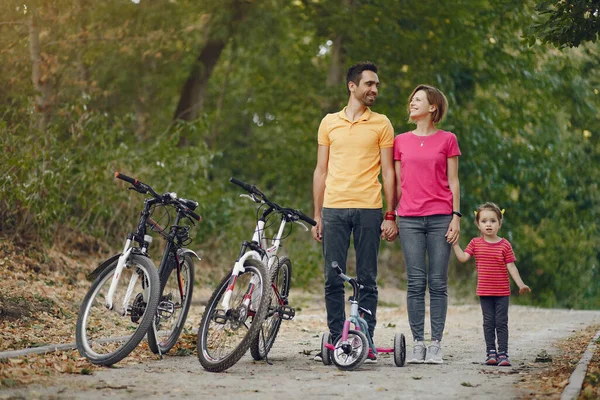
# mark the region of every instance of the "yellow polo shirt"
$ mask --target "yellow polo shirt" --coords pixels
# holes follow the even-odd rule
[[[371,209],[382,208],[381,185],[378,178],[381,167],[381,148],[393,148],[393,128],[388,118],[384,115],[372,112],[368,107],[359,119],[351,123],[345,113],[346,107],[342,111],[326,115],[321,122],[318,133],[318,145],[329,146],[329,157],[324,200],[323,206],[329,208],[360,208]]]

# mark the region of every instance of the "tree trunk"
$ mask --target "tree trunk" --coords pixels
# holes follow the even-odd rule
[[[37,10],[34,4],[31,4],[29,9],[30,15],[28,23],[30,59],[32,64],[32,82],[36,92],[35,99],[35,125],[38,130],[43,133],[45,131],[50,118],[52,106],[51,101],[51,87],[49,81],[49,77],[45,72],[45,68],[42,60],[40,38],[39,37],[40,30],[38,25]]]
[[[215,40],[210,40],[205,46],[193,66],[189,76],[185,82],[179,102],[175,113],[174,120],[180,120],[191,121],[196,119],[203,106],[205,87],[216,64],[226,44],[226,40],[217,39]]]
[[[333,44],[331,50],[331,58],[325,87],[334,89],[344,85],[345,81],[345,53],[343,49],[343,37],[340,33],[333,41]],[[323,105],[323,113],[329,113],[334,112],[339,110],[340,105],[335,96],[328,96],[328,100]]]
[[[196,60],[186,81],[182,89],[180,99],[173,120],[193,121],[198,118],[203,108],[206,90],[205,90],[213,70],[230,38],[232,37],[242,21],[246,16],[250,8],[255,3],[244,0],[234,0],[231,7],[233,13],[227,25],[226,34],[216,33],[217,29],[212,29],[207,41],[199,56]],[[182,134],[180,140],[179,147],[188,145],[188,138]]]

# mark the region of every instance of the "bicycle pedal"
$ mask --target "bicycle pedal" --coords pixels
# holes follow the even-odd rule
[[[228,319],[226,312],[223,310],[216,310],[212,318],[215,323],[220,324],[226,324],[226,323]]]
[[[279,314],[282,320],[290,320],[294,318],[295,316],[295,309],[289,306],[285,305],[279,307]]]

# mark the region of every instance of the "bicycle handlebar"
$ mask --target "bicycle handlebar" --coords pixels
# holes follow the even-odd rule
[[[173,204],[176,202],[181,208],[184,213],[197,221],[201,221],[201,216],[194,212],[190,207],[197,207],[197,202],[189,200],[176,198],[172,197],[170,193],[161,196],[157,193],[148,185],[136,179],[123,174],[118,171],[114,173],[115,178],[123,180],[129,183],[133,186],[133,189],[143,194],[150,193],[155,198],[164,203]]]
[[[279,211],[283,211],[288,213],[293,214],[302,220],[313,226],[316,226],[316,221],[309,217],[299,210],[295,209],[285,208],[279,206],[268,199],[255,185],[251,185],[247,183],[241,181],[231,176],[230,182],[235,184],[241,187],[250,193],[260,196],[265,203],[273,207]]]

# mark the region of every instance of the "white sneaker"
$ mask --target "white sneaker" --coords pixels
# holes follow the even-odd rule
[[[432,364],[442,364],[443,362],[441,344],[439,341],[433,341],[431,345],[427,347],[425,359],[425,363]]]
[[[406,363],[425,363],[426,349],[423,343],[424,342],[415,342],[415,345],[414,345],[411,353],[407,355]]]

